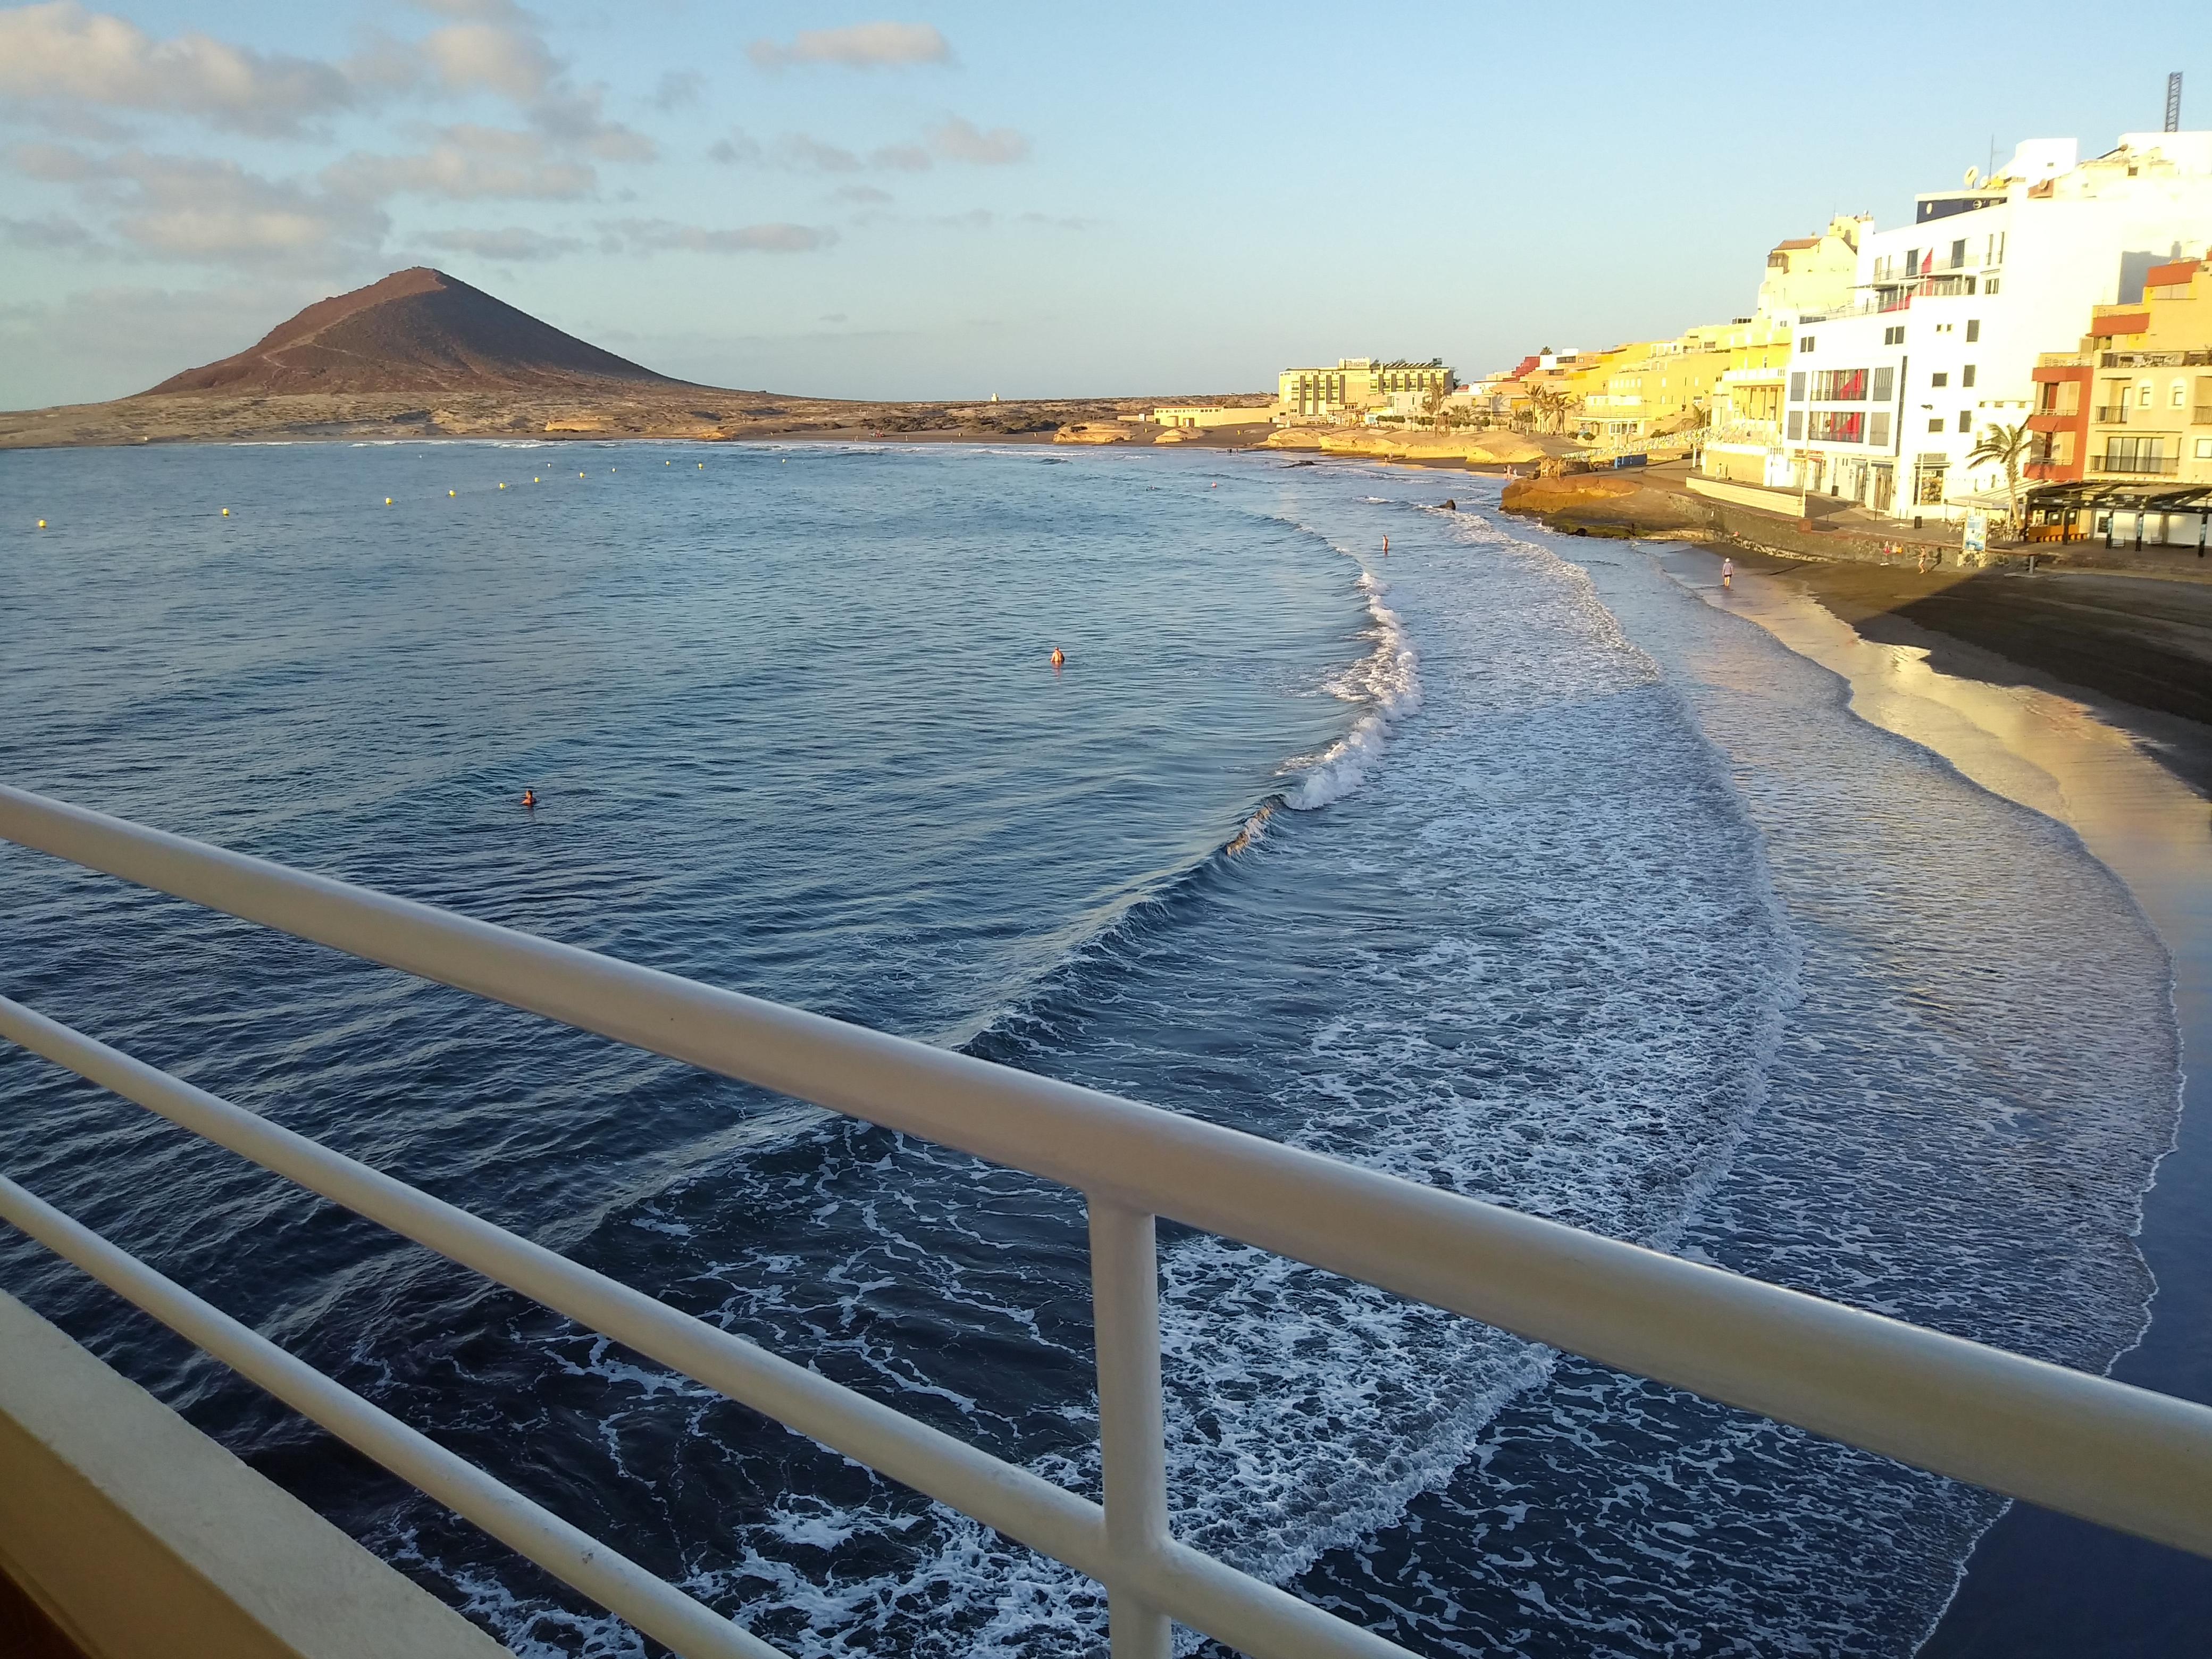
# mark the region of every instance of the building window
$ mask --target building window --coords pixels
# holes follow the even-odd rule
[[[1883,340],[1884,345],[1900,345],[1904,343],[1905,329],[1903,325],[1894,325],[1885,328]]]
[[[1968,319],[1966,325],[1966,337],[1968,343],[1978,343],[1979,337],[1979,319]]]
[[[1930,385],[1934,387],[1946,387],[1948,383],[1948,376],[1947,372],[1936,372],[1930,375]]]
[[[1801,403],[1805,400],[1806,374],[1804,371],[1793,372],[1790,378],[1790,402]]]
[[[1891,442],[1891,415],[1887,410],[1873,413],[1869,421],[1868,442],[1877,448],[1886,447]],[[2206,441],[2209,445],[2212,441]]]
[[[1927,430],[1931,434],[1940,434],[1945,430],[1945,424],[1942,419],[1939,416],[1929,419]]]
[[[1873,374],[1871,397],[1874,401],[1886,403],[1892,400],[1895,372],[1892,367],[1882,367],[1875,369]]]
[[[2199,459],[2212,459],[2212,439],[2199,438],[2194,441],[2194,457]]]
[[[2172,385],[2170,402],[2172,408],[2179,409],[2185,405],[2185,384],[2178,380]]]
[[[1969,364],[1963,367],[1961,372],[1960,385],[1962,388],[1972,388],[1976,383],[1976,365]]]
[[[1923,468],[1916,472],[1916,504],[1925,506],[1941,504],[1943,499],[1946,472],[1943,468]]]
[[[1802,337],[1798,342],[1796,349],[1802,353],[1809,354],[1814,351],[1815,343],[1814,337],[1809,335]]]
[[[1993,276],[1985,279],[1983,284],[1983,292],[1985,295],[1995,296],[2000,292],[2000,279]]]
[[[1789,441],[1796,441],[1802,440],[1804,432],[1804,410],[1794,410],[1788,414],[1786,436]]]
[[[1961,410],[1957,418],[1957,430],[1963,434],[1972,431],[1972,411]]]
[[[1863,401],[1867,396],[1868,371],[1862,369],[1820,371],[1813,375],[1813,402]]]
[[[1962,269],[1966,263],[1966,244],[1964,239],[1954,240],[1951,246],[1950,265],[1953,270]]]
[[[1810,437],[1814,441],[1856,444],[1863,441],[1865,416],[1861,411],[1813,411],[1811,417]]]
[[[2150,385],[2145,383],[2140,389],[2138,402],[2139,407],[2147,408],[2151,406],[2153,399],[2153,390]]]

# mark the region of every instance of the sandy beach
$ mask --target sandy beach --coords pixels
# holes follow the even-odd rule
[[[1668,572],[1713,605],[1759,623],[1793,649],[1844,678],[1858,715],[1938,753],[1978,784],[2065,823],[2128,887],[2170,953],[2186,1085],[2177,1140],[2145,1201],[2140,1244],[2159,1285],[2148,1333],[2111,1370],[2117,1379],[2212,1404],[2212,731],[2173,714],[2123,704],[2056,679],[2047,665],[2073,664],[2179,702],[2206,691],[2203,619],[2212,613],[2212,586],[2115,576],[2014,580],[1975,576],[1945,586],[1908,571],[1736,558],[1735,586],[1721,587],[1718,551],[1674,544],[1660,554]],[[1993,1659],[2032,1652],[2159,1656],[2186,1651],[2212,1618],[2212,1563],[2047,1511],[2016,1504],[1979,1544],[1944,1620],[1921,1651],[1925,1659]],[[2025,662],[1966,640],[2012,641]],[[1914,614],[1939,617],[1954,635],[1911,620]],[[2195,681],[2165,678],[2166,663],[2185,675],[2195,663]]]
[[[2201,792],[2212,795],[2212,580],[2089,570],[2040,571],[2032,575],[1999,569],[1919,571],[1911,565],[1789,560],[1737,546],[1721,545],[1741,571],[1762,573],[1812,599],[1869,642],[1924,653],[1929,668],[1940,674],[2071,698],[2136,738],[2177,775]]]

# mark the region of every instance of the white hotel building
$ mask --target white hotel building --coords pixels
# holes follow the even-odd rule
[[[1991,505],[2005,485],[2002,466],[1970,466],[1966,458],[1984,428],[2022,422],[2032,410],[2038,353],[2073,349],[2094,304],[2136,301],[2150,266],[2203,252],[2212,239],[2212,132],[2127,135],[2110,154],[2081,162],[2074,140],[2029,140],[1992,179],[1918,197],[1912,224],[1860,237],[1856,290],[1849,307],[1798,320],[1788,368],[1781,454],[1790,486],[1856,502],[1900,520],[1961,518],[1969,505]]]

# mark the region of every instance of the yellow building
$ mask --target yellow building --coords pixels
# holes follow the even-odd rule
[[[1157,407],[1151,411],[1151,419],[1162,426],[1199,429],[1271,423],[1275,419],[1278,405],[1188,405]]]
[[[1674,339],[1638,343],[1617,349],[1618,356],[1595,369],[1583,394],[1578,430],[1603,445],[1644,439],[1702,426],[1711,408],[1715,388],[1729,365],[1729,350],[1723,343],[1727,327],[1698,327]]]
[[[1729,360],[1711,395],[1708,438],[1702,453],[1701,469],[1706,476],[1753,484],[1778,484],[1788,477],[1781,423],[1786,367],[1790,355],[1792,331],[1790,322],[1768,316],[1735,320],[1720,336]]]
[[[1291,368],[1279,376],[1279,403],[1292,417],[1310,420],[1359,420],[1378,413],[1417,418],[1426,412],[1429,398],[1438,391],[1447,395],[1456,384],[1453,370],[1437,358],[1424,362],[1361,358],[1340,360],[1333,368]]]

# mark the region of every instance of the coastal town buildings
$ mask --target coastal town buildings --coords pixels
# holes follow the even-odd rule
[[[1754,306],[1755,318],[1787,320],[1802,313],[1826,313],[1849,302],[1857,280],[1857,254],[1860,240],[1874,228],[1872,216],[1837,216],[1818,235],[1784,240],[1770,252]]]
[[[2212,536],[2212,261],[2201,248],[2146,271],[2140,301],[2096,306],[2077,352],[2044,354],[2033,373],[2039,398],[2029,423],[2035,434],[2030,460],[2029,529],[2036,540],[2095,537],[2112,542],[2204,546]]]
[[[1162,426],[1190,429],[1206,429],[1271,423],[1275,418],[1278,406],[1267,404],[1249,405],[1195,404],[1156,407],[1150,411],[1150,420]]]
[[[1339,360],[1334,368],[1290,368],[1279,374],[1278,402],[1292,418],[1319,421],[1360,420],[1378,413],[1415,418],[1426,414],[1431,396],[1449,394],[1457,383],[1453,370],[1437,357],[1425,362],[1353,358]]]
[[[1790,466],[1782,442],[1782,413],[1793,323],[1769,315],[1757,315],[1733,322],[1722,337],[1727,360],[1712,392],[1707,439],[1701,451],[1701,469],[1705,476],[1751,484],[1779,485],[1786,483]]]
[[[1983,434],[2035,416],[2042,356],[2057,342],[2075,337],[2094,306],[2139,302],[2150,270],[2203,243],[2212,214],[2212,132],[2126,134],[2112,151],[2082,161],[2074,140],[2030,140],[1989,180],[1970,173],[1964,187],[1917,196],[1911,223],[1861,235],[1853,298],[1826,313],[1800,313],[1788,365],[1783,441],[1791,487],[1842,498],[1899,518],[1959,520],[1971,508],[2002,508],[2006,495],[2002,465],[1971,459]]]
[[[1800,316],[1823,316],[1850,307],[1856,293],[1858,244],[1875,228],[1871,216],[1838,216],[1816,236],[1785,240],[1769,252],[1752,317],[1735,319],[1726,331],[1724,348],[1729,356],[1711,392],[1709,435],[1700,454],[1705,476],[1740,483],[1778,486],[1790,483],[1792,468],[1784,444],[1782,410],[1792,331]]]
[[[1638,343],[1621,349],[1619,361],[1608,363],[1583,399],[1578,428],[1602,446],[1615,445],[1705,425],[1719,381],[1729,367],[1729,349],[1725,343],[1733,325],[1697,327],[1674,339]]]

